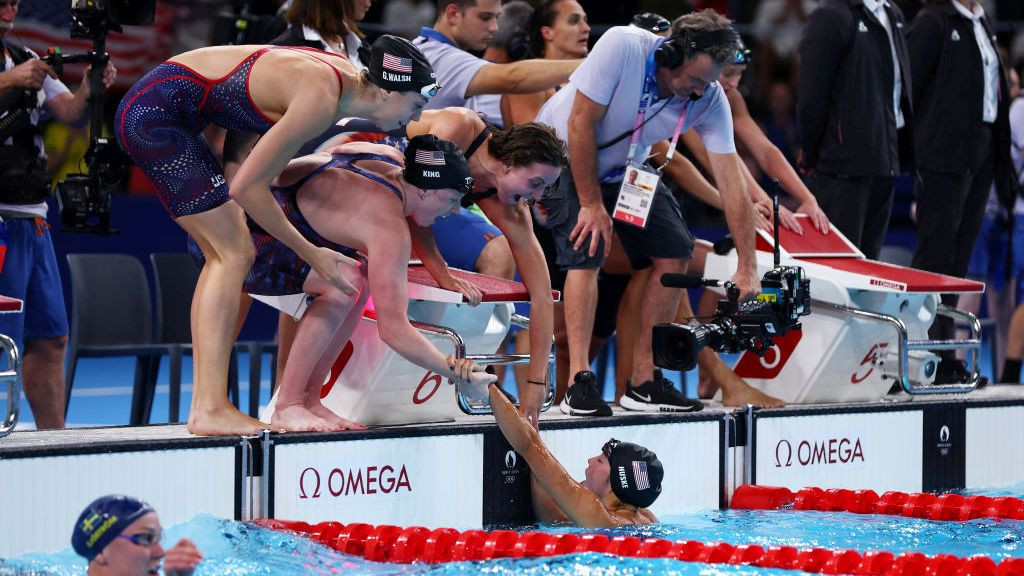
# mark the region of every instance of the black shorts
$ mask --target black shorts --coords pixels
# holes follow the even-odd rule
[[[618,235],[633,268],[642,269],[650,266],[652,258],[687,260],[692,256],[694,241],[683,220],[678,202],[663,183],[659,182],[648,219],[647,227],[643,229],[615,221],[613,225],[614,233]],[[603,245],[599,247],[595,256],[590,257],[587,253],[589,242],[580,250],[575,250],[569,237],[576,224],[580,207],[570,170],[566,167],[561,173],[558,189],[542,201],[547,214],[546,226],[552,231],[556,253],[556,262],[562,270],[599,268],[604,264]],[[620,183],[601,184],[602,197],[606,209],[610,214],[617,198]]]

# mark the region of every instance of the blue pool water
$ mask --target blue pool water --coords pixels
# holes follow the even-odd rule
[[[374,576],[401,575],[424,575],[453,576],[467,574],[516,575],[520,574],[617,576],[666,574],[691,575],[792,575],[800,572],[747,567],[687,563],[670,560],[625,558],[596,554],[577,554],[551,558],[502,560],[431,565],[400,565],[375,563],[347,556],[303,538],[208,516],[201,516],[167,529],[166,546],[187,535],[196,541],[206,556],[197,575],[244,575],[343,574]],[[983,553],[997,562],[1008,557],[1024,557],[1024,522],[981,519],[969,522],[937,522],[908,518],[853,514],[786,511],[707,511],[699,513],[666,517],[660,525],[602,531],[607,534],[680,539],[804,547],[848,548],[858,550],[918,551],[930,555],[945,553],[964,557]],[[86,564],[69,550],[51,554],[29,554],[0,563],[0,576],[22,574],[83,575]],[[985,491],[986,495],[1022,495],[1024,484],[1005,491]],[[549,532],[594,532],[587,530],[548,527]]]

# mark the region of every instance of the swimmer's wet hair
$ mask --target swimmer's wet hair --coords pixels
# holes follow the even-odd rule
[[[521,167],[536,163],[561,167],[567,167],[566,146],[551,127],[538,122],[527,122],[503,129],[493,125],[489,125],[492,135],[488,145],[490,154],[509,166]]]

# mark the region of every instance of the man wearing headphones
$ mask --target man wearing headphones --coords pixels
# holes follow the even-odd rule
[[[692,411],[701,409],[701,403],[685,398],[654,366],[650,333],[654,324],[672,321],[680,291],[660,286],[662,273],[684,273],[694,242],[684,223],[678,203],[660,180],[660,173],[647,163],[651,143],[671,138],[670,156],[680,132],[694,127],[708,148],[712,171],[722,196],[729,227],[737,242],[740,266],[732,278],[744,299],[760,291],[756,272],[751,205],[742,179],[728,102],[716,79],[723,64],[735,56],[739,39],[729,20],[709,9],[677,18],[667,39],[633,26],[614,27],[605,33],[569,82],[541,110],[536,121],[551,125],[568,144],[570,168],[563,171],[558,189],[542,202],[555,239],[558,265],[567,271],[564,296],[572,383],[561,406],[563,412],[576,415],[608,416],[612,410],[603,402],[588,364],[588,348],[596,308],[598,271],[610,251],[613,226],[634,268],[653,267],[645,291],[640,334],[634,349],[634,364],[628,388],[620,403],[627,409],[651,411]],[[633,183],[623,180],[628,170],[639,172]]]

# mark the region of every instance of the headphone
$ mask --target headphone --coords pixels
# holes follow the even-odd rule
[[[731,28],[689,33],[682,36],[672,35],[654,51],[654,61],[659,67],[674,69],[682,65],[685,60],[694,56],[701,51],[713,46],[737,42],[740,38],[736,30]]]

